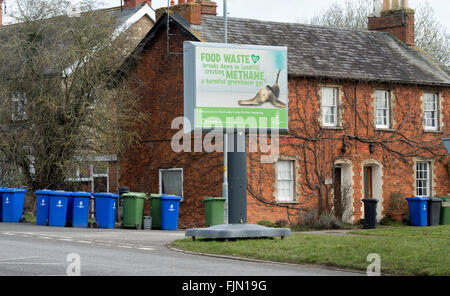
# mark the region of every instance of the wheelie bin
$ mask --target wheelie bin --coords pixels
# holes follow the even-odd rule
[[[92,195],[95,201],[95,214],[97,223],[99,228],[114,228],[115,226],[117,202],[119,195],[111,193],[106,193],[102,192],[100,193],[93,193]]]
[[[439,225],[440,215],[440,214],[442,199],[434,197],[432,197],[427,201],[428,211],[428,226],[435,226]]]
[[[377,217],[376,219],[377,213],[377,206],[378,200],[374,198],[371,198],[367,199],[362,199],[362,200],[364,204],[364,212],[365,222],[363,226],[364,229],[375,229],[377,225]]]
[[[165,195],[165,194],[161,196],[161,229],[166,230],[177,230],[178,226],[179,204],[181,197],[173,195]]]
[[[71,194],[73,201],[72,223],[72,227],[77,227],[84,228],[88,227],[89,209],[91,197],[91,193],[87,192],[71,192]]]
[[[123,221],[121,227],[128,228],[142,229],[143,218],[144,200],[147,198],[145,193],[131,192],[120,195],[123,200]]]
[[[50,191],[46,194],[48,194],[50,198],[49,218],[48,222],[49,226],[53,226],[62,227],[66,226],[67,218],[67,213],[68,201],[71,195],[71,192],[63,191],[59,190],[57,191]]]
[[[36,198],[36,224],[39,225],[48,225],[49,216],[50,204],[50,197],[49,192],[50,194],[51,190],[37,190],[36,192],[35,190]]]
[[[205,206],[205,223],[206,227],[208,227],[216,225],[224,224],[224,206],[226,198],[220,197],[208,197],[203,200],[203,202]]]
[[[405,199],[408,201],[409,209],[410,219],[413,226],[427,226],[428,222],[428,212],[427,201],[430,199],[426,197],[410,197]]]
[[[450,197],[441,197],[441,198],[443,201],[441,205],[440,216],[440,225],[450,225]]]
[[[27,189],[17,188],[0,188],[0,192],[2,192],[2,222],[21,222],[23,218],[23,208],[24,204],[25,196]]]
[[[151,194],[150,197],[151,210],[152,224],[152,229],[161,229],[161,194]]]

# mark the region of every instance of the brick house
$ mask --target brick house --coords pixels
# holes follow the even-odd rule
[[[93,154],[82,158],[78,156],[77,160],[79,164],[75,169],[70,180],[80,185],[79,190],[90,192],[118,192],[119,186],[119,166],[117,154]],[[114,23],[118,31],[124,30],[133,32],[133,44],[130,45],[131,49],[138,45],[141,40],[150,30],[154,24],[153,13],[149,5],[151,1],[138,1],[126,0],[123,7],[116,7],[100,10],[108,16]],[[24,104],[21,98],[13,98],[9,124],[3,128],[8,129],[15,126],[20,126],[21,122],[27,117]],[[15,30],[16,25],[3,25],[2,21],[4,0],[0,0],[0,40],[6,39],[11,30]],[[9,178],[3,177],[8,171],[8,163],[0,162],[0,181],[1,186],[11,186]]]
[[[289,92],[289,133],[280,137],[280,150],[278,162],[263,165],[260,161],[261,153],[249,153],[247,162],[248,186],[247,205],[248,223],[256,223],[261,220],[286,220],[296,224],[309,211],[339,211],[344,221],[356,223],[364,216],[362,198],[378,198],[378,220],[387,215],[400,219],[407,211],[406,196],[444,196],[450,193],[450,182],[447,170],[448,157],[441,139],[449,136],[450,115],[449,111],[450,75],[447,67],[433,60],[425,53],[414,47],[414,11],[407,9],[393,9],[389,8],[369,17],[369,31],[351,31],[288,23],[281,23],[235,18],[228,18],[228,43],[284,46],[288,46]],[[133,70],[148,83],[142,91],[142,108],[152,116],[153,125],[136,127],[141,132],[142,142],[140,146],[131,148],[120,156],[120,184],[129,186],[132,191],[175,193],[183,197],[180,207],[180,228],[204,226],[204,206],[202,201],[205,197],[221,195],[223,175],[223,152],[208,153],[200,151],[175,153],[171,148],[171,138],[182,129],[171,129],[172,119],[183,115],[183,41],[223,42],[223,18],[216,15],[216,4],[210,1],[198,0],[173,4],[168,15],[165,8],[156,11],[156,23],[137,49],[141,57]],[[199,139],[192,136],[192,143]]]

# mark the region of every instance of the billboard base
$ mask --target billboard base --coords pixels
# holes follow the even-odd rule
[[[192,237],[193,241],[197,237],[224,239],[249,238],[259,238],[280,236],[282,240],[286,236],[290,236],[291,232],[289,228],[275,228],[267,227],[259,225],[251,224],[220,224],[222,225],[217,225],[206,228],[193,228],[185,230],[185,237]]]

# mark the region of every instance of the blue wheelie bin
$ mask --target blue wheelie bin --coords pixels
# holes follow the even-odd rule
[[[37,190],[36,192],[35,190],[36,198],[36,224],[39,225],[48,225],[49,214],[50,202],[50,194],[51,190]]]
[[[89,208],[91,196],[91,193],[87,192],[72,192],[71,195],[72,195],[73,203],[72,227],[81,227],[85,228],[88,226]]]
[[[2,192],[2,222],[21,222],[23,214],[23,208],[24,204],[25,196],[27,189],[15,188],[0,188],[0,192]]]
[[[47,193],[50,197],[49,223],[49,226],[54,226],[63,227],[66,225],[67,213],[68,201],[71,195],[71,192],[63,191],[51,191]]]
[[[429,199],[430,198],[424,197],[410,197],[405,199],[408,201],[409,209],[410,219],[413,226],[427,226],[428,224],[428,210],[427,203]]]
[[[161,229],[166,230],[177,230],[178,226],[179,207],[179,203],[181,199],[181,197],[173,195],[162,195],[160,199],[161,199]]]
[[[116,211],[117,205],[117,200],[119,197],[119,195],[111,193],[107,193],[101,192],[103,193],[93,193],[92,195],[95,201],[95,209],[96,221],[99,228],[114,228],[115,226]]]

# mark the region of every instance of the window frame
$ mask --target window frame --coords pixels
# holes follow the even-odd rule
[[[391,99],[392,95],[390,90],[375,90],[375,110],[374,114],[375,122],[375,128],[378,129],[390,129],[391,127]],[[386,120],[386,123],[380,124],[379,125],[378,120],[381,116],[377,115],[379,110],[386,112],[387,113],[382,116],[382,118]],[[385,107],[380,107],[379,104],[379,93],[383,93],[384,98],[382,99],[385,101],[386,105]]]
[[[424,119],[423,123],[425,132],[426,131],[438,131],[439,129],[439,93],[431,92],[424,92],[423,99],[424,109],[423,113]],[[428,104],[427,99],[428,95],[431,95],[433,99],[434,109],[435,110],[427,110]],[[434,121],[434,126],[431,126],[427,125],[427,119],[435,120]],[[432,118],[427,118],[427,112],[434,112],[434,117]]]
[[[159,194],[166,194],[162,192],[162,172],[167,171],[180,171],[181,173],[181,195],[182,201],[184,198],[184,177],[183,168],[171,168],[167,169],[160,169],[158,170],[159,176]]]
[[[422,160],[420,161],[416,161],[415,166],[415,196],[420,197],[431,197],[432,195],[432,171],[431,169],[432,165],[431,161]],[[424,165],[425,163],[426,167],[427,168],[419,168],[419,165]],[[422,182],[426,182],[425,186],[424,187]],[[422,177],[425,175],[423,173],[426,173],[426,178]],[[426,190],[425,194],[423,194],[425,189]],[[421,183],[421,186],[419,186],[419,183]],[[422,173],[422,174],[420,177],[420,173]]]
[[[339,87],[333,86],[322,86],[321,89],[321,106],[322,116],[321,118],[323,127],[338,127],[339,125],[339,119],[338,121],[339,115]],[[332,89],[333,91],[333,105],[326,105],[325,102],[326,102],[324,92],[325,89]],[[326,118],[329,116],[325,110],[329,109],[327,108],[333,108],[332,111],[334,108],[333,118],[333,122],[331,123],[327,122]]]
[[[295,160],[285,159],[281,159],[276,162],[276,196],[276,201],[280,203],[289,203],[296,202],[296,197],[295,199],[296,194],[295,189],[295,178],[296,180],[295,171]],[[280,172],[279,164],[282,162],[287,163],[289,163],[289,167],[290,175],[289,179],[282,179]],[[291,196],[285,197],[281,197],[279,188],[280,182],[289,182],[289,195]]]
[[[27,114],[26,109],[27,99],[25,96],[18,94],[14,94],[11,98],[11,121],[15,122],[19,122],[27,120]]]

